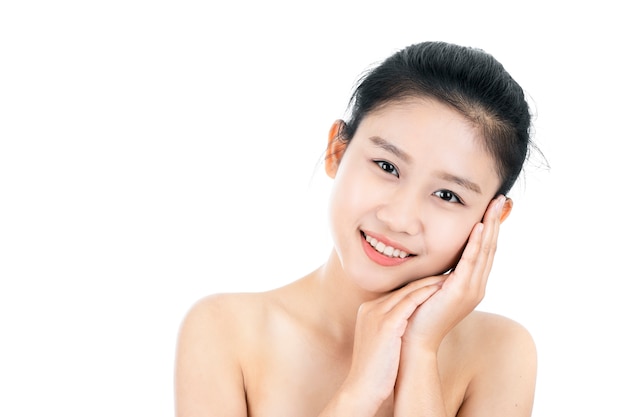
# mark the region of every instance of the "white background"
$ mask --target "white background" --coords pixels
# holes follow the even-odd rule
[[[539,372],[534,415],[623,415],[625,361],[623,284],[624,194],[624,81],[622,12],[602,1],[553,7],[547,2],[434,2],[362,1],[310,2],[247,1],[215,5],[207,1],[5,1],[0,10],[0,416],[62,415],[75,416],[173,416],[172,374],[177,330],[185,312],[199,297],[216,292],[267,290],[299,278],[323,262],[331,247],[326,228],[326,195],[330,184],[319,164],[331,122],[342,117],[354,82],[363,69],[412,42],[442,40],[483,48],[497,57],[529,93],[535,114],[535,139],[552,168],[548,171],[537,157],[511,195],[517,201],[512,215],[502,228],[499,251],[482,309],[506,315],[524,324],[534,335],[539,351]]]

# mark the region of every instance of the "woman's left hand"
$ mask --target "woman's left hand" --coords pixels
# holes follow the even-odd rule
[[[472,311],[480,303],[484,296],[487,281],[491,268],[496,250],[500,221],[505,200],[505,196],[499,196],[490,203],[484,217],[483,222],[476,224],[471,233],[466,247],[456,268],[448,275],[441,288],[416,310],[412,316],[403,337],[403,343],[415,344],[432,352],[436,352],[447,333]]]

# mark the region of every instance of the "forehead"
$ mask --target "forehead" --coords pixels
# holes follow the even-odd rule
[[[416,137],[421,133],[430,131],[433,136],[439,136],[438,131],[442,134],[450,134],[456,137],[472,139],[478,145],[482,146],[484,141],[477,126],[451,106],[438,100],[424,97],[413,97],[404,99],[392,101],[376,108],[364,117],[360,124],[376,125],[378,127],[392,127],[399,124],[403,127],[414,129]]]

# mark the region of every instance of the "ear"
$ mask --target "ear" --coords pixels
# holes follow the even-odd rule
[[[509,198],[506,198],[506,199],[503,206],[502,213],[500,219],[500,223],[504,222],[508,217],[513,207],[513,200]]]
[[[341,139],[341,132],[345,125],[344,120],[336,120],[331,127],[328,136],[328,144],[325,155],[325,169],[328,176],[334,179],[338,169],[341,160],[349,143]]]

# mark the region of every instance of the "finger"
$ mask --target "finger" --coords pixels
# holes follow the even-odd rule
[[[456,267],[453,273],[453,277],[470,277],[472,276],[478,262],[480,256],[485,226],[483,223],[477,223],[472,230],[468,242]]]
[[[401,300],[405,298],[407,294],[417,290],[421,288],[436,285],[440,286],[442,282],[447,278],[443,275],[439,275],[420,279],[409,283],[403,287],[396,290],[378,299],[378,302],[383,311],[389,311],[397,305]]]
[[[391,323],[401,323],[406,324],[417,308],[425,302],[442,287],[438,284],[427,286],[407,293],[388,313],[388,318]],[[400,336],[403,334],[406,327],[404,324],[399,330],[403,333],[398,335]]]
[[[505,200],[505,196],[500,196],[493,201],[488,211],[489,212],[485,222],[485,228],[481,243],[481,251],[482,257],[479,257],[475,269],[475,277],[481,287],[485,287],[489,273],[491,269],[497,248],[497,240],[499,235],[500,221]]]
[[[497,238],[499,224],[499,220],[498,212],[501,211],[500,204],[500,198],[491,201],[487,209],[482,223],[476,224],[470,235],[468,242],[459,262],[453,273],[455,280],[462,279],[467,287],[477,286],[480,288],[486,284],[486,276],[488,276],[488,271],[493,260]]]

